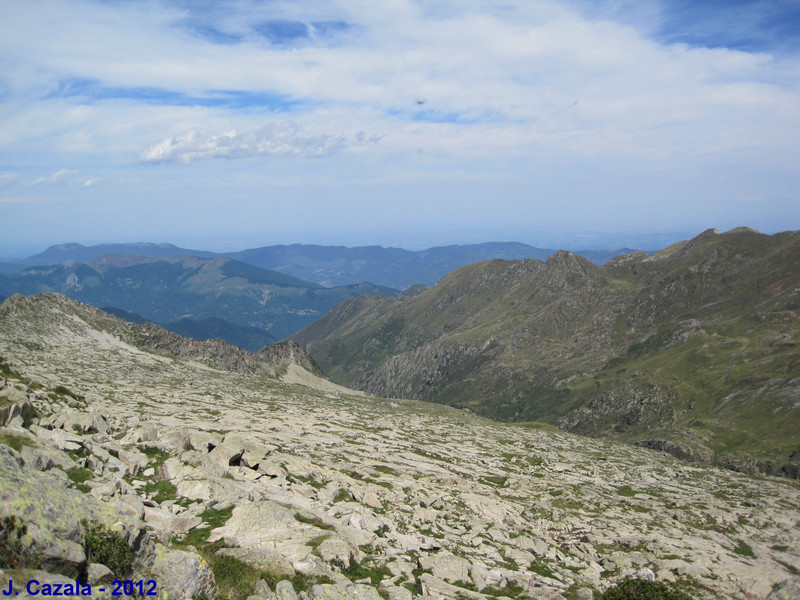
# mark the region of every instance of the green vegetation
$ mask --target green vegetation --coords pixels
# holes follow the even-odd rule
[[[543,264],[495,261],[469,264],[449,274],[438,285],[403,301],[369,298],[349,303],[345,312],[335,310],[297,338],[312,343],[313,357],[337,383],[363,385],[383,396],[414,398],[465,408],[496,419],[524,422],[526,427],[544,428],[567,423],[573,432],[645,443],[690,459],[716,458],[722,465],[762,469],[768,473],[792,475],[800,466],[792,454],[800,444],[800,415],[788,400],[797,396],[796,365],[800,357],[800,318],[794,298],[800,282],[800,232],[767,236],[749,230],[721,234],[708,233],[659,253],[656,259],[642,255],[599,267],[566,252]],[[385,377],[388,361],[417,350],[419,357],[392,365],[393,377]],[[423,446],[411,451],[428,458],[441,459]],[[758,459],[758,464],[737,458],[737,451]]]
[[[484,476],[480,478],[482,482],[486,483],[495,487],[503,487],[508,480],[508,476]]]
[[[0,432],[0,444],[3,444],[12,448],[18,452],[21,452],[23,447],[27,446],[30,447],[35,447],[36,445],[33,441],[24,436],[13,433],[9,431]]]
[[[340,569],[343,574],[347,576],[352,580],[364,579],[369,578],[373,585],[378,585],[383,579],[392,577],[391,571],[384,565],[378,566],[359,563],[351,556],[348,564],[345,565],[343,561],[339,560],[334,562]]]
[[[219,510],[212,508],[207,508],[199,515],[208,526],[202,527],[197,527],[187,532],[182,541],[182,545],[191,545],[199,547],[207,542],[211,530],[223,526],[232,515],[233,505],[226,508]]]
[[[736,546],[734,547],[733,552],[740,555],[747,557],[755,558],[755,554],[751,546],[745,542],[743,540],[739,539]]]
[[[219,543],[202,548],[201,552],[212,570],[222,599],[227,600],[243,600],[252,594],[255,583],[262,579],[273,589],[279,581],[287,579],[291,582],[296,592],[307,591],[313,584],[333,583],[330,579],[324,576],[309,576],[298,572],[293,578],[288,578],[282,574],[278,574],[268,571],[262,571],[250,566],[238,559],[215,553],[220,547]]]
[[[687,594],[664,582],[654,581],[632,578],[627,578],[605,591],[599,598],[599,600],[692,600],[692,597]]]
[[[533,561],[529,567],[528,570],[544,577],[552,578],[554,576],[554,572],[542,561]]]
[[[78,467],[70,470],[67,474],[69,480],[76,484],[76,489],[84,493],[89,493],[90,487],[84,483],[94,477],[94,475],[92,471],[84,467]]]
[[[629,497],[633,497],[636,493],[631,487],[627,485],[623,485],[617,489],[618,496]]]
[[[27,526],[23,520],[13,515],[3,517],[0,521],[0,569],[11,569],[38,568],[39,562],[35,554],[23,543],[23,539],[27,533]]]
[[[237,600],[246,598],[253,593],[253,586],[259,579],[275,579],[268,573],[263,573],[241,561],[233,557],[215,554],[206,560],[214,573],[216,583],[219,589],[222,598],[229,600]]]
[[[177,499],[177,489],[175,485],[166,480],[160,480],[156,481],[151,481],[146,484],[143,491],[148,495],[154,494],[152,497],[154,501],[160,503],[169,500],[173,500]]]
[[[16,371],[4,357],[0,354],[0,376],[1,376],[7,379],[16,379],[33,389],[39,389],[42,387],[40,383],[34,381]]]
[[[134,556],[133,551],[123,537],[117,532],[99,523],[91,523],[83,521],[85,529],[85,549],[87,560],[91,563],[98,563],[106,566],[119,578],[127,576],[132,572]]]
[[[374,470],[384,474],[393,475],[397,475],[397,471],[391,467],[384,465],[377,465],[373,467]]]
[[[336,503],[344,501],[348,501],[352,499],[352,494],[343,488],[339,488],[333,500],[333,503]]]

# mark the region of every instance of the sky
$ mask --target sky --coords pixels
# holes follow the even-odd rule
[[[800,0],[225,0],[7,0],[0,9],[0,256],[25,255],[57,243],[166,242],[225,251],[278,243],[372,244],[422,248],[447,243],[512,240],[534,243],[565,237],[634,233],[656,235],[748,226],[770,233],[800,227]]]

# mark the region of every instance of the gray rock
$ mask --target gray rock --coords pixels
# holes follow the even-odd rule
[[[255,583],[254,588],[255,595],[256,595],[262,598],[274,598],[276,597],[273,591],[269,587],[266,581],[261,579]]]
[[[371,586],[363,584],[351,584],[347,585],[331,584],[320,584],[312,586],[309,595],[309,600],[382,600],[376,589]]]
[[[350,558],[354,557],[355,553],[349,544],[344,540],[336,538],[328,538],[321,543],[317,548],[317,552],[322,560],[328,563],[335,561],[342,561],[345,565],[349,564]]]
[[[483,595],[464,588],[452,585],[428,573],[423,573],[419,578],[420,585],[422,589],[423,595],[428,596],[451,598],[459,596],[473,600],[486,600]]]
[[[207,563],[197,553],[170,549],[157,544],[153,563],[150,569],[152,576],[158,583],[159,597],[176,598],[187,600],[199,595],[204,595],[211,600],[217,600],[218,592],[213,573]]]
[[[110,569],[104,565],[96,563],[92,563],[88,565],[87,572],[87,580],[93,587],[99,584],[110,584],[116,577]]]
[[[800,600],[800,575],[783,581],[774,587],[767,597],[767,600]]]
[[[291,582],[287,580],[282,580],[276,584],[275,589],[275,594],[278,600],[297,600],[297,596],[293,586]]]
[[[285,478],[288,474],[285,469],[273,460],[266,460],[259,463],[257,470],[257,472],[272,478],[276,478],[280,477]]]
[[[79,450],[84,447],[84,443],[82,437],[74,433],[59,429],[48,430],[38,427],[32,426],[31,431],[41,439],[51,444],[56,448],[60,450],[75,451]]]
[[[195,516],[174,516],[169,523],[169,528],[173,534],[182,535],[202,524],[202,518]]]
[[[117,511],[125,513],[137,519],[144,519],[144,505],[141,499],[137,496],[127,494],[123,494],[114,498],[114,506]]]
[[[231,442],[224,441],[209,452],[208,456],[212,461],[221,466],[226,467],[239,464],[241,458],[245,451],[244,447],[239,444],[235,444]]]
[[[438,553],[430,556],[424,556],[419,559],[419,564],[422,569],[428,571],[432,571],[433,576],[437,578],[450,583],[463,582],[469,582],[470,578],[469,573],[471,564],[466,559],[447,553]]]
[[[61,574],[73,578],[77,578],[81,573],[86,564],[86,556],[82,545],[68,539],[56,539],[39,555],[41,562],[41,567],[45,570],[49,572]]]
[[[388,597],[388,600],[412,600],[413,595],[412,595],[411,591],[404,587],[398,586],[390,586],[385,588],[386,593]]]
[[[656,579],[655,573],[649,568],[644,568],[633,572],[631,576],[635,578],[641,579],[647,581],[655,581]]]
[[[34,417],[36,413],[34,408],[31,403],[27,401],[27,395],[23,392],[12,387],[0,390],[0,398],[4,397],[2,393],[8,391],[11,396],[6,396],[8,400],[12,404],[0,407],[0,426],[4,426],[9,424],[14,420],[18,421],[20,420],[24,423]]]
[[[248,546],[281,552],[290,558],[302,558],[310,553],[311,549],[307,544],[310,540],[328,533],[327,531],[300,521],[294,516],[296,512],[271,501],[263,501],[251,503],[241,503],[235,507],[231,517],[224,526],[213,530],[208,539],[212,543],[218,539],[223,539],[230,545],[243,547]]]
[[[25,464],[37,470],[43,471],[57,468],[68,471],[78,466],[73,459],[63,452],[51,447],[36,444],[36,446],[23,446],[19,452]]]

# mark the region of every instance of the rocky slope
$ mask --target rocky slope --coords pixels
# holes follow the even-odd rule
[[[800,487],[793,481],[684,464],[660,452],[562,433],[544,425],[502,424],[444,406],[407,400],[386,400],[347,390],[318,377],[298,363],[299,350],[288,347],[261,358],[222,346],[206,348],[126,323],[59,295],[32,298],[12,297],[0,307],[0,527],[8,552],[0,551],[0,586],[32,579],[45,582],[89,581],[95,593],[123,568],[90,551],[97,526],[116,533],[130,550],[130,580],[155,580],[160,597],[294,599],[380,600],[519,598],[586,599],[630,575],[673,582],[697,598],[759,598],[800,569]]]
[[[649,256],[641,252],[619,257],[600,267],[562,250],[546,260],[492,261],[468,265],[443,278],[437,285],[407,300],[374,297],[348,300],[295,337],[336,382],[383,396],[423,399],[470,409],[484,415],[511,421],[543,420],[578,433],[611,436],[703,461],[716,461],[738,469],[758,469],[795,477],[800,473],[800,351],[800,231],[767,236],[742,227],[723,234],[713,230]]]

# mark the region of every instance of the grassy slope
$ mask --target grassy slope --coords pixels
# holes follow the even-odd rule
[[[721,454],[745,450],[763,459],[787,460],[800,454],[800,413],[794,405],[800,386],[800,319],[798,309],[800,234],[789,232],[769,237],[747,229],[720,234],[710,231],[649,257],[641,252],[599,268],[573,255],[559,254],[547,261],[492,261],[469,265],[448,275],[438,285],[409,300],[384,305],[381,313],[359,323],[357,317],[315,325],[322,334],[308,345],[312,355],[336,381],[392,396],[407,396],[465,407],[505,420],[545,420],[588,434],[613,434],[633,442],[654,437],[699,443]]]

